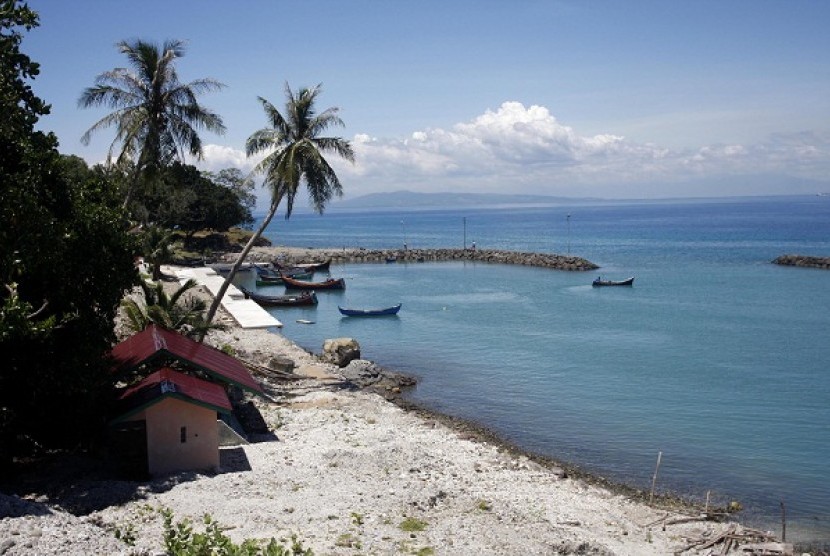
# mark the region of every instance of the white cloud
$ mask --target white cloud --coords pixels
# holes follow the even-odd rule
[[[357,157],[356,166],[338,165],[348,192],[353,195],[406,188],[421,191],[471,190],[486,192],[526,192],[569,195],[609,195],[638,196],[638,188],[652,196],[695,195],[697,191],[680,189],[685,182],[761,173],[827,181],[830,168],[830,137],[811,133],[775,136],[759,145],[707,145],[695,151],[679,151],[649,143],[635,143],[621,136],[609,134],[582,136],[570,127],[562,124],[543,106],[523,106],[517,102],[505,102],[495,111],[489,110],[468,122],[457,124],[450,129],[430,129],[415,131],[405,140],[382,140],[361,136],[353,142]]]
[[[373,192],[407,189],[418,191],[466,191],[612,197],[677,196],[718,193],[725,194],[769,193],[760,191],[695,190],[686,184],[711,180],[722,184],[733,176],[767,175],[825,181],[830,173],[830,135],[813,133],[774,135],[763,143],[752,145],[708,145],[689,151],[681,151],[650,143],[637,143],[615,134],[581,135],[572,128],[561,123],[545,107],[505,101],[496,111],[489,110],[467,122],[457,124],[447,129],[435,128],[414,131],[403,139],[385,139],[359,133],[351,139],[357,162],[353,165],[334,157],[329,159],[342,181],[347,196],[352,197]],[[248,159],[241,150],[219,145],[206,145],[200,168],[215,170],[233,166],[248,173],[261,158]]]
[[[238,168],[244,172],[250,172],[254,166],[262,157],[248,159],[244,151],[227,146],[212,144],[203,145],[203,160],[191,160],[190,162],[201,169],[211,171],[218,171],[227,168]]]

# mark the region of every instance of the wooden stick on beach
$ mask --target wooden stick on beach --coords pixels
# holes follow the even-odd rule
[[[653,504],[653,498],[659,469],[661,462],[662,455],[662,451],[658,452],[658,456],[654,474],[653,477],[651,488],[649,504]]]

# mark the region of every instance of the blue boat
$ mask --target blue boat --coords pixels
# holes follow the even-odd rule
[[[402,305],[400,303],[390,307],[378,309],[355,309],[338,306],[340,313],[345,316],[387,316],[396,315],[400,310]]]

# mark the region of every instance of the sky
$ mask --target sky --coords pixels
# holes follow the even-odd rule
[[[200,96],[200,103],[221,115],[227,129],[223,136],[203,132],[204,159],[189,161],[208,171],[235,166],[248,173],[259,159],[244,156],[246,138],[268,124],[257,96],[284,107],[286,82],[295,89],[323,84],[317,108],[338,107],[345,126],[326,132],[350,140],[357,156],[354,164],[329,157],[342,182],[346,198],[391,191],[503,193],[624,199],[796,194],[830,192],[830,3],[825,0],[607,1],[595,0],[318,0],[313,2],[277,0],[29,0],[29,6],[40,14],[41,26],[26,34],[21,49],[42,67],[32,87],[53,111],[38,126],[59,136],[61,153],[79,155],[92,164],[104,161],[115,133],[112,128],[98,132],[87,147],[79,139],[107,110],[78,108],[78,97],[103,72],[128,65],[115,46],[120,40],[186,40],[187,53],[175,62],[182,82],[209,77],[225,83],[225,89]]]

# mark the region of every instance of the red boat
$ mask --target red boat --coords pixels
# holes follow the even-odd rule
[[[281,274],[284,284],[287,289],[329,290],[340,290],[345,289],[345,280],[342,278],[337,279],[331,278],[322,282],[311,282],[294,279],[284,274]]]

